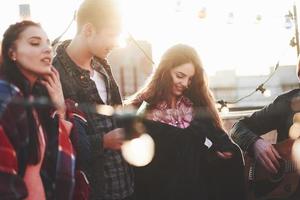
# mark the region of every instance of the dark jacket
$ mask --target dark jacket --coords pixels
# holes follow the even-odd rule
[[[84,112],[87,119],[87,145],[89,145],[88,152],[84,152],[88,161],[84,164],[83,168],[91,185],[91,199],[102,199],[104,194],[108,194],[104,192],[105,184],[105,179],[104,175],[106,167],[111,162],[110,168],[117,168],[118,173],[124,172],[124,175],[118,180],[119,175],[114,173],[113,181],[118,181],[117,183],[113,183],[110,185],[121,185],[120,194],[123,197],[133,192],[132,171],[122,158],[120,152],[109,150],[109,155],[107,154],[108,150],[103,150],[103,135],[116,128],[115,119],[111,116],[104,115],[97,113],[95,109],[97,105],[105,104],[99,95],[94,81],[90,79],[89,71],[82,69],[74,63],[65,51],[66,47],[69,45],[70,41],[66,41],[57,48],[57,53],[53,61],[53,64],[59,72],[65,98],[69,98],[78,103],[78,107]],[[94,69],[103,76],[105,82],[107,94],[107,105],[114,106],[121,105],[122,103],[118,87],[114,79],[109,65],[106,60],[104,60],[94,57],[92,60],[92,65]],[[111,195],[120,195],[118,194],[112,194],[115,192],[107,192]]]
[[[214,126],[210,118],[201,111],[192,121],[189,127],[182,129],[166,124],[149,120],[143,120],[147,131],[152,137],[155,143],[155,155],[151,163],[144,167],[135,168],[135,188],[137,199],[150,200],[179,200],[183,199],[190,200],[218,200],[237,199],[241,200],[245,199],[245,192],[243,174],[243,163],[240,150],[230,140],[226,133],[221,129]],[[215,151],[229,151],[234,153],[234,158],[227,160],[220,159],[216,156]],[[213,145],[209,150],[204,144],[206,136],[212,141]]]
[[[230,134],[233,140],[241,147],[243,151],[252,151],[252,146],[255,141],[259,139],[261,135],[273,130],[277,130],[277,141],[283,141],[289,137],[289,129],[293,123],[293,117],[295,113],[300,111],[300,89],[296,89],[279,96],[270,104],[262,109],[258,111],[253,113],[250,117],[247,117],[237,122],[230,131]]]

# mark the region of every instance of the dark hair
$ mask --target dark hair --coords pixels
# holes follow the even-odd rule
[[[2,62],[1,72],[7,76],[7,78],[12,78],[12,76],[14,76],[17,67],[15,63],[12,59],[10,53],[11,55],[11,50],[15,48],[15,42],[19,37],[21,33],[29,27],[34,26],[39,27],[41,26],[37,23],[30,21],[23,21],[10,25],[3,35],[2,46],[1,50]]]
[[[143,88],[131,97],[131,103],[135,104],[139,104],[143,100],[147,101],[150,105],[154,106],[161,101],[166,101],[169,105],[171,101],[171,90],[172,84],[171,69],[187,63],[192,63],[195,68],[195,74],[192,79],[191,83],[184,95],[190,99],[193,103],[195,108],[204,107],[212,118],[216,126],[222,128],[222,123],[217,110],[215,106],[214,98],[208,86],[207,78],[198,54],[193,48],[187,45],[181,44],[177,44],[166,51],[163,55],[161,59],[159,64],[151,76],[147,81]]]
[[[77,26],[77,31],[80,31],[83,25],[87,23],[89,23],[93,24],[96,28],[101,28],[105,26],[111,26],[120,25],[121,20],[120,13],[116,0],[84,0],[82,4],[80,6],[77,12],[77,18],[76,16]]]
[[[8,81],[13,83],[18,86],[24,95],[26,99],[31,91],[30,91],[28,83],[23,75],[17,66],[15,61],[12,60],[11,55],[11,50],[16,49],[15,42],[26,29],[33,26],[37,27],[41,27],[39,24],[31,21],[23,21],[10,25],[5,32],[3,36],[1,54],[2,54],[1,75]],[[32,164],[37,164],[41,158],[39,138],[38,135],[37,125],[33,116],[32,110],[33,106],[25,106],[26,111],[27,115],[29,132],[29,142],[28,146],[29,146],[27,154],[28,162]],[[44,116],[40,123],[45,127],[47,122]],[[43,113],[41,114],[37,109],[39,116],[44,115]]]

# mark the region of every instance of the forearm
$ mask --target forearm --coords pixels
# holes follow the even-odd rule
[[[241,121],[240,121],[235,124],[234,125],[230,131],[230,135],[233,141],[237,143],[243,151],[251,151],[251,148],[255,142],[259,139],[260,139],[260,136],[259,136],[252,131]]]

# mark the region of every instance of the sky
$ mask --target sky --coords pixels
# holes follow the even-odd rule
[[[208,73],[212,75],[218,70],[236,70],[238,75],[261,75],[269,73],[271,67],[279,61],[283,65],[296,63],[297,55],[296,49],[289,45],[291,39],[295,34],[295,27],[293,23],[286,24],[285,16],[289,11],[293,11],[293,2],[297,4],[298,18],[300,14],[300,0],[219,0],[120,0],[120,4],[123,14],[124,36],[131,34],[136,40],[146,40],[152,44],[154,62],[158,64],[161,54],[169,47],[178,43],[186,43],[196,48]],[[0,20],[0,33],[1,36],[8,25],[20,20],[18,6],[22,3],[30,3],[31,16],[34,21],[40,22],[51,40],[55,38],[63,32],[73,18],[74,12],[82,0],[0,0],[0,12],[3,16]],[[74,23],[63,38],[71,38],[75,33],[75,23]],[[286,28],[288,24],[291,28]]]

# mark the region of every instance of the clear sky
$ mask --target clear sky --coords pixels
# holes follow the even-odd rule
[[[294,34],[294,27],[286,28],[286,21],[285,16],[289,10],[293,11],[293,0],[287,0],[169,0],[120,0],[124,18],[124,33],[130,32],[135,38],[149,41],[153,47],[154,62],[158,62],[160,55],[170,46],[177,43],[186,43],[195,47],[198,51],[209,74],[213,74],[217,70],[236,69],[238,74],[265,74],[269,72],[269,68],[275,65],[278,60],[283,64],[296,64],[296,49],[289,46],[289,43]],[[75,10],[82,0],[0,0],[0,11],[1,15],[0,24],[0,30],[1,36],[8,25],[19,20],[18,4],[25,2],[30,3],[32,19],[41,23],[48,34],[50,39],[53,39],[63,32],[71,20]],[[76,32],[74,23],[70,30],[66,33],[65,38],[70,38]],[[300,12],[300,0],[296,0],[297,9],[299,18]],[[205,18],[200,18],[198,14],[204,14]]]

